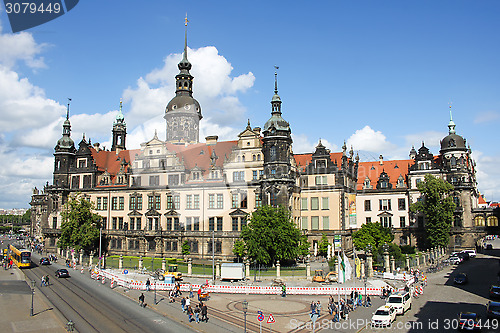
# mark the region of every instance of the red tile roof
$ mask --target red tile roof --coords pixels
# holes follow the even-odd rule
[[[192,169],[196,166],[203,170],[204,174],[208,173],[211,163],[210,158],[213,150],[217,156],[216,167],[222,167],[225,159],[230,157],[233,148],[237,146],[237,140],[233,141],[226,141],[218,142],[214,145],[208,145],[204,143],[193,144],[188,146],[165,143],[166,148],[170,151],[174,151],[177,157],[183,161],[187,169]],[[110,174],[112,183],[120,169],[121,161],[124,159],[130,166],[137,156],[144,154],[140,149],[128,150],[122,150],[117,155],[115,151],[107,151],[103,150],[97,151],[92,147],[90,149],[95,163],[99,171],[103,172],[106,171]],[[127,167],[125,171],[129,168]]]
[[[414,160],[410,159],[408,160],[388,160],[390,161],[383,160],[381,165],[380,161],[360,162],[358,166],[358,174],[357,189],[362,191],[364,183],[367,176],[370,180],[370,184],[375,190],[380,174],[384,171],[388,174],[392,188],[396,188],[398,178],[401,174],[403,176],[406,186],[406,175],[408,174],[408,170],[409,166],[413,164]]]
[[[294,157],[297,164],[298,169],[302,171],[312,160],[312,153],[306,153],[302,154],[294,154]],[[338,152],[336,153],[330,153],[330,157],[333,163],[336,163],[339,168],[342,162],[342,152]]]

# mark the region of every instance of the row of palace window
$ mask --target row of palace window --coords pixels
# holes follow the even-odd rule
[[[330,225],[329,216],[314,216],[308,217],[306,216],[302,216],[301,219],[301,229],[306,230],[320,230],[320,221],[321,219],[322,226],[321,230],[328,230],[330,229]],[[309,217],[310,219],[311,224],[309,229]]]
[[[385,211],[392,210],[391,205],[391,199],[379,199],[379,211]],[[398,198],[398,210],[406,210],[406,199],[404,198]],[[365,200],[364,203],[364,210],[367,211],[371,211],[372,209],[371,200]]]
[[[489,216],[486,218],[483,216],[476,216],[474,220],[475,222],[475,226],[493,226],[497,227],[499,226],[498,222],[498,218],[495,216]]]
[[[238,193],[231,193],[231,208],[241,208],[245,209],[248,208],[247,192],[240,192]],[[208,209],[224,209],[224,198],[223,194],[208,194]],[[200,194],[187,194],[185,197],[185,209],[200,209]],[[154,195],[148,195],[147,210],[161,210],[161,194],[156,194]],[[139,211],[143,209],[143,199],[142,195],[133,195],[129,197],[129,210],[135,210]],[[180,195],[167,195],[166,206],[166,210],[180,210]],[[125,201],[123,196],[118,197],[111,197],[111,210],[124,210],[125,206],[124,203]],[[108,210],[108,197],[96,197],[96,210]],[[261,195],[258,192],[255,196],[255,208],[261,207],[262,203]]]
[[[153,231],[162,229],[160,225],[160,216],[155,216],[153,217],[146,217],[146,225],[142,225],[142,217],[129,217],[127,222],[123,217],[112,217],[109,229],[116,230],[142,230],[144,229]],[[165,228],[166,231],[179,231],[183,230],[188,231],[200,231],[200,217],[186,217],[185,221],[182,225],[179,217],[166,217]],[[208,231],[223,231],[223,217],[208,217]],[[231,231],[240,231],[247,223],[246,216],[233,216],[231,219]],[[55,216],[53,222],[55,229],[57,226],[57,219]],[[106,228],[106,217],[102,218],[104,228]]]
[[[321,210],[329,210],[329,198],[327,197],[320,197],[322,198],[316,197],[311,197],[310,200],[310,210],[319,210],[320,208],[320,202],[321,204]],[[309,210],[308,206],[308,202],[309,202],[308,198],[301,198],[301,210]]]
[[[380,216],[380,221],[379,221],[383,227],[390,228],[392,228],[393,227],[392,222],[392,217],[390,216]],[[399,226],[400,228],[404,228],[407,226],[406,221],[406,217],[404,216],[400,216],[399,219]],[[370,223],[374,222],[371,217],[366,217],[365,220],[366,223]]]
[[[164,242],[164,247],[165,251],[170,252],[178,252],[180,248],[177,241],[168,240]],[[120,238],[112,238],[110,241],[110,248],[117,250],[122,250],[125,242]],[[196,240],[189,240],[188,243],[190,247],[190,253],[199,253],[199,242]],[[128,240],[128,250],[139,250],[140,246],[140,240]],[[147,245],[148,251],[156,251],[156,240],[148,240]],[[222,253],[222,241],[214,241],[215,249],[215,253]],[[210,254],[212,251],[212,241],[207,241],[207,254]]]

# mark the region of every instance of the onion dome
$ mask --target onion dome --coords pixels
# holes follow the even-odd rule
[[[452,119],[451,106],[450,107],[450,121],[448,125],[449,131],[449,135],[446,136],[441,142],[441,152],[444,152],[452,150],[461,150],[466,151],[467,149],[466,144],[466,140],[462,137],[461,136],[456,134],[455,127],[456,126]]]

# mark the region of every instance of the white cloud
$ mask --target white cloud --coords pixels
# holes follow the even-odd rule
[[[477,114],[475,120],[474,118],[474,123],[478,124],[481,123],[486,123],[498,120],[500,117],[500,113],[496,111],[487,111],[485,112],[481,112]]]
[[[478,187],[481,193],[485,195],[485,199],[488,201],[500,201],[500,170],[497,165],[500,165],[500,156],[492,156],[486,155],[482,152],[477,150],[472,152],[472,156],[476,163],[476,178],[478,183]]]
[[[386,136],[380,131],[375,131],[368,125],[363,128],[355,132],[347,141],[347,147],[353,146],[354,150],[362,150],[372,152],[381,152],[390,151],[395,148],[395,145],[387,141]]]
[[[27,66],[34,69],[41,68],[46,68],[43,58],[37,55],[42,52],[44,48],[46,48],[47,44],[40,44],[36,43],[32,35],[27,32],[21,32],[15,34],[0,34],[0,63],[7,67],[12,67],[20,60],[24,61]],[[1,27],[0,32],[1,33]]]
[[[194,77],[193,97],[197,99],[202,106],[203,124],[207,128],[211,128],[238,126],[243,121],[246,110],[241,104],[237,94],[244,92],[253,86],[255,78],[251,72],[234,77],[230,76],[233,69],[231,65],[223,56],[218,54],[218,50],[211,45],[194,50],[188,48],[188,59],[193,65],[191,73]],[[171,54],[165,58],[163,67],[155,69],[138,79],[136,87],[128,87],[123,94],[124,100],[131,103],[130,111],[125,114],[127,122],[134,127],[155,117],[164,110],[168,102],[175,94],[175,75],[179,72],[177,66],[183,54]]]
[[[20,78],[18,74],[4,66],[0,65],[0,113],[3,115],[0,118],[0,131],[7,132],[23,129],[46,126],[50,124],[62,114],[64,114],[64,107],[53,100],[46,98],[44,91],[40,88],[31,84],[27,78]]]
[[[295,154],[304,153],[311,153],[315,151],[315,149],[319,142],[319,140],[314,142],[310,141],[306,135],[302,134],[292,134],[293,144],[292,150]],[[334,144],[330,143],[328,140],[321,138],[321,142],[323,146],[324,146],[332,152],[337,152],[339,148]]]
[[[448,133],[433,131],[428,131],[426,132],[409,134],[404,137],[407,146],[409,147],[408,152],[413,145],[417,151],[421,146],[423,141],[427,148],[434,147],[440,147],[440,142]]]

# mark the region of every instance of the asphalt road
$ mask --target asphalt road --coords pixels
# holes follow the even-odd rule
[[[193,332],[181,324],[164,317],[147,308],[143,309],[136,303],[105,286],[84,276],[77,270],[69,269],[71,278],[55,278],[55,271],[59,268],[65,268],[61,265],[56,263],[49,266],[37,266],[29,270],[22,270],[29,278],[36,281],[37,286],[40,286],[40,276],[48,274],[50,278],[50,287],[38,287],[51,302],[67,319],[71,319],[75,324],[76,330],[80,332],[103,332],[107,333],[116,332]],[[31,259],[35,263],[39,262],[39,255],[33,254]]]
[[[413,299],[412,308],[402,316],[399,316],[389,329],[373,329],[369,327],[362,329],[362,333],[386,331],[418,333],[431,332],[450,332],[457,331],[459,312],[475,312],[479,314],[484,325],[486,320],[486,305],[489,300],[489,287],[497,282],[497,274],[500,268],[499,263],[500,245],[497,250],[488,251],[484,254],[480,254],[475,258],[456,266],[449,266],[439,272],[428,274],[428,284],[422,296]],[[463,286],[455,285],[452,280],[459,272],[465,272],[469,278],[469,283]],[[489,321],[490,327],[483,327],[482,332],[500,332],[500,322]]]

